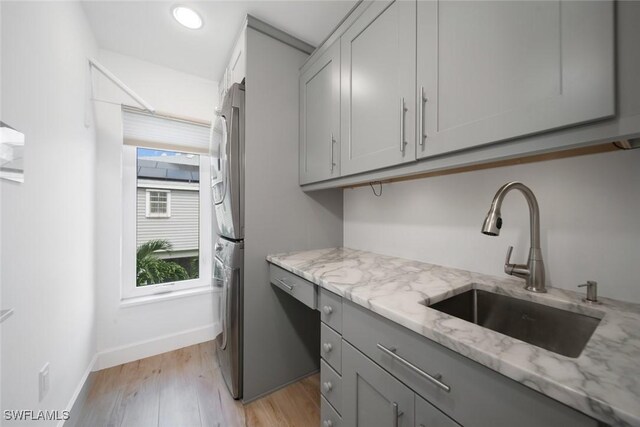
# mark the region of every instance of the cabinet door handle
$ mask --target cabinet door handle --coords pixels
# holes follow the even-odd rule
[[[405,114],[407,110],[405,106],[405,98],[401,96],[400,109],[400,150],[403,154],[406,143],[405,138]]]
[[[335,140],[333,132],[331,134],[331,138],[330,143],[331,145],[330,150],[331,158],[330,160],[331,164],[330,168],[330,172],[333,172],[336,165],[336,164],[334,161],[334,150]]]
[[[323,427],[333,427],[333,422],[330,420],[324,420],[323,425]]]
[[[420,146],[424,146],[426,137],[426,134],[424,128],[424,122],[425,124],[424,115],[424,107],[427,100],[424,95],[424,86],[421,86],[419,90],[418,97],[419,101],[418,106],[418,141]]]
[[[323,346],[323,351],[326,353],[330,353],[332,351],[332,347],[333,348],[331,343],[324,343]]]
[[[332,390],[333,386],[331,382],[329,381],[323,383],[323,387],[326,392],[330,392]]]
[[[327,305],[326,304],[323,308],[324,313],[327,315],[328,315],[332,314],[333,310],[333,308],[331,306]]]
[[[378,342],[377,348],[401,363],[445,391],[450,392],[450,387],[444,383],[439,380],[443,377],[439,374],[433,376],[429,374],[420,368],[395,353],[395,349],[389,349]]]
[[[293,291],[293,286],[288,284],[282,279],[276,279],[276,281],[286,288],[291,292]]]
[[[399,425],[399,419],[398,404],[395,402],[394,401],[392,405],[393,411],[393,425],[394,427],[398,427]]]

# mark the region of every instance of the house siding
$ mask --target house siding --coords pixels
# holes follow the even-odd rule
[[[190,251],[197,250],[199,246],[199,192],[188,190],[171,190],[171,216],[167,218],[146,218],[146,188],[138,187],[137,192],[137,242],[138,246],[150,240],[161,239],[167,239],[173,246],[173,251]]]

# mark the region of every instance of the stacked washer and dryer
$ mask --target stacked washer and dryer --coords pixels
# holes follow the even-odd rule
[[[217,354],[223,376],[229,391],[235,399],[242,398],[243,303],[244,221],[244,112],[245,89],[244,85],[236,83],[230,89],[226,95],[221,109],[212,128],[210,155],[211,159],[212,195],[219,236],[214,246],[214,262],[213,275],[214,287],[221,288],[220,321],[223,330],[216,340]]]

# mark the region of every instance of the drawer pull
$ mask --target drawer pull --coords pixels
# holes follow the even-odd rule
[[[323,350],[326,354],[327,353],[331,352],[333,347],[331,343],[324,343],[323,346]]]
[[[275,280],[286,288],[291,292],[293,291],[293,286],[288,284],[282,279],[277,279]]]
[[[323,427],[333,427],[333,422],[330,420],[324,420],[323,425]]]
[[[330,315],[333,311],[333,308],[331,306],[325,305],[323,308],[323,310],[326,315]]]
[[[323,383],[323,387],[326,392],[330,392],[331,391],[333,387],[331,382],[329,381]]]
[[[434,376],[429,374],[423,370],[412,363],[401,357],[395,353],[396,349],[389,349],[378,342],[377,348],[414,371],[426,379],[445,391],[448,392],[451,390],[449,386],[440,381],[441,377],[440,373]]]

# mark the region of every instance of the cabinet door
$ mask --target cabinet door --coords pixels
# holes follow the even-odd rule
[[[414,393],[409,389],[345,341],[343,341],[342,349],[343,353],[343,400],[342,404],[344,425],[352,427],[414,427]]]
[[[415,15],[416,3],[412,1],[374,1],[341,37],[341,131],[342,141],[341,174],[346,175],[381,168],[415,160],[415,30],[416,20]]]
[[[423,102],[418,102],[418,157],[427,157],[607,117],[614,115],[614,12],[613,1],[417,1],[417,91],[424,94]]]
[[[461,426],[428,402],[417,395],[415,395],[415,427],[459,427]]]
[[[300,76],[300,184],[306,184],[340,176],[340,45],[337,41]]]

